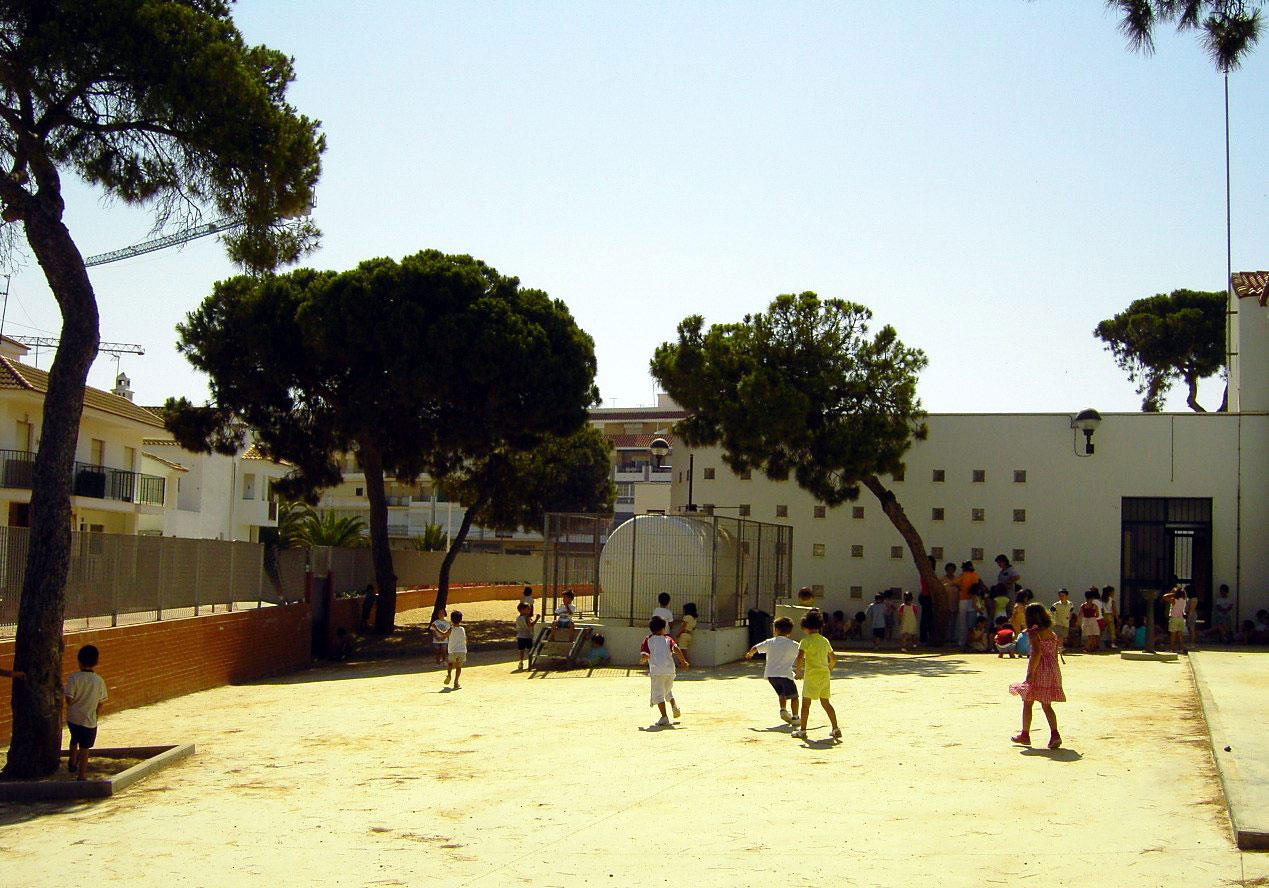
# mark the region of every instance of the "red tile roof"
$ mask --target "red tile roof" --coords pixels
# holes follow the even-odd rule
[[[147,425],[164,428],[161,418],[127,399],[93,387],[85,387],[84,406]],[[24,390],[43,395],[47,393],[49,373],[0,355],[0,389]]]
[[[636,435],[620,435],[609,437],[616,449],[629,449],[648,450],[653,440],[659,437],[664,439],[673,447],[673,437],[668,434],[661,435],[647,434],[640,434]]]
[[[1255,298],[1262,307],[1269,304],[1269,271],[1256,271],[1254,272],[1241,272],[1232,274],[1232,282],[1235,295],[1239,298]]]

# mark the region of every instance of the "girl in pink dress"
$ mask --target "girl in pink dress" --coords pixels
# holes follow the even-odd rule
[[[1047,608],[1040,604],[1030,604],[1025,611],[1031,647],[1026,680],[1010,686],[1010,691],[1023,698],[1022,732],[1011,738],[1014,743],[1030,745],[1029,729],[1031,724],[1033,704],[1039,702],[1051,730],[1048,749],[1057,749],[1062,744],[1052,703],[1065,701],[1058,658],[1058,640],[1051,628],[1051,619]]]

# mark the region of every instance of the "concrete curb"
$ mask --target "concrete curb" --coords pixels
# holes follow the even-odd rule
[[[1265,819],[1268,812],[1256,810],[1244,789],[1236,754],[1224,750],[1231,745],[1220,711],[1211,695],[1199,664],[1200,657],[1189,656],[1188,660],[1208,730],[1213,757],[1220,777],[1237,846],[1242,850],[1269,850],[1269,823]]]
[[[68,781],[33,780],[29,781],[0,781],[0,801],[40,801],[105,798],[123,790],[134,783],[174,763],[195,754],[194,744],[179,744],[162,746],[106,748],[93,750],[93,756],[107,758],[128,758],[145,757],[144,761],[105,780]]]

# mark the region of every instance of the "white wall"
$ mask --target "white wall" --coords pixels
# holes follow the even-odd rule
[[[1269,533],[1269,415],[1225,414],[1107,414],[1094,436],[1095,455],[1083,456],[1083,439],[1071,429],[1069,414],[940,414],[929,417],[930,436],[909,451],[905,480],[890,485],[928,548],[943,546],[943,561],[966,561],[975,546],[984,550],[980,570],[991,582],[994,555],[1025,549],[1025,561],[1017,565],[1025,584],[1046,595],[1061,585],[1076,589],[1093,584],[1120,586],[1120,510],[1122,497],[1210,497],[1213,502],[1213,585],[1227,583],[1242,595],[1242,614],[1269,606],[1269,560],[1261,554]],[[742,481],[726,468],[717,449],[688,450],[680,445],[675,454],[672,502],[676,508],[687,503],[686,471],[690,452],[695,456],[694,502],[729,506],[750,504],[753,519],[794,525],[793,586],[823,584],[826,607],[857,610],[878,591],[893,586],[916,590],[919,579],[905,546],[899,558],[891,558],[891,547],[904,545],[871,493],[863,489],[857,501],[828,510],[825,519],[813,518],[815,500],[791,482],[775,483],[755,472],[751,481]],[[985,483],[971,481],[974,469],[986,470]],[[985,509],[985,521],[971,521],[973,508]],[[1013,509],[1026,509],[1026,522],[1014,522]],[[1025,484],[1013,481],[1015,469],[1027,471]],[[931,520],[934,507],[945,509],[944,521]],[[933,469],[943,469],[946,481],[932,482]],[[788,518],[776,518],[776,505],[788,506]],[[851,557],[851,545],[863,545],[863,558]],[[703,480],[705,468],[714,468],[717,480]],[[815,543],[825,546],[824,557],[813,556]],[[855,506],[863,507],[863,519],[851,517]],[[736,515],[734,507],[719,514]]]

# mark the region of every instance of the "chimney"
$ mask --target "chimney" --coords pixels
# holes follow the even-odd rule
[[[125,373],[121,372],[117,375],[115,386],[112,390],[113,394],[125,398],[131,402],[133,399],[133,392],[130,385],[130,381]]]

